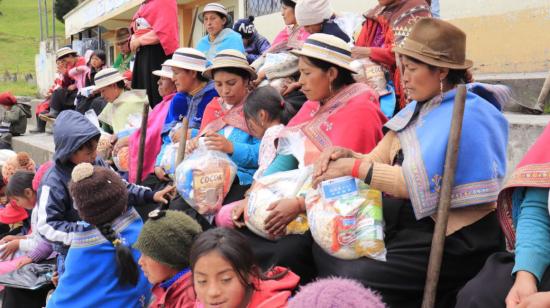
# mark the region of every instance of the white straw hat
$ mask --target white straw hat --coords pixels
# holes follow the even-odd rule
[[[304,56],[313,58],[330,63],[350,71],[353,73],[358,73],[349,65],[352,61],[351,50],[347,43],[335,36],[322,33],[317,33],[309,36],[300,50],[292,50],[291,53],[300,56]]]
[[[174,53],[171,59],[167,60],[163,65],[195,71],[202,72],[206,69],[207,59],[204,53],[192,48],[178,48]]]
[[[100,89],[116,83],[120,81],[125,79],[116,68],[107,68],[100,71],[96,74],[94,79],[95,83],[95,87],[94,90],[98,90]]]
[[[229,15],[225,6],[219,3],[208,3],[204,8],[202,12],[198,16],[198,18],[202,23],[204,19],[204,14],[208,12],[215,12],[220,14],[226,17],[227,19],[226,25],[231,24],[232,24],[232,20],[231,15]]]
[[[77,51],[76,51],[69,47],[62,47],[56,51],[56,60],[58,60],[63,57],[67,55],[72,54],[77,55]]]
[[[161,70],[156,70],[151,73],[156,76],[163,77],[171,79],[173,78],[173,72],[171,67],[165,64],[170,60],[166,60],[162,65],[162,66]]]
[[[212,62],[212,65],[207,68],[203,73],[204,78],[213,79],[212,73],[214,69],[227,68],[236,68],[241,69],[247,71],[250,75],[250,79],[254,81],[257,77],[257,73],[249,64],[245,55],[240,52],[240,51],[232,49],[225,49],[227,50],[220,51],[215,57]]]

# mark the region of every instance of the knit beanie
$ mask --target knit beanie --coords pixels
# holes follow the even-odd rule
[[[124,213],[127,207],[128,195],[126,185],[118,174],[108,168],[96,166],[95,167],[89,163],[81,163],[74,168],[72,172],[72,178],[69,184],[69,190],[74,202],[76,208],[81,218],[85,221],[93,225],[99,226],[112,221]]]
[[[137,241],[133,246],[143,254],[157,261],[175,269],[181,270],[189,266],[189,255],[191,247],[196,236],[202,231],[200,225],[194,220],[183,212],[170,210],[163,211],[159,210],[155,210],[149,214],[149,218],[143,227]]]
[[[247,18],[240,19],[233,25],[233,30],[241,34],[242,37],[247,39],[252,37],[256,31],[255,25],[253,24],[254,18],[255,20],[254,16],[250,16]]]
[[[326,20],[330,19],[334,13],[334,12],[330,4],[329,0],[302,0],[297,3],[295,10],[295,15],[298,25],[303,26],[307,26],[312,25],[319,24]]]
[[[355,280],[334,277],[319,280],[308,284],[302,287],[293,299],[289,301],[288,308],[308,308],[312,307],[319,308],[345,307],[352,308],[382,308],[386,307],[379,296]]]
[[[14,173],[19,170],[23,170],[35,172],[36,167],[35,163],[31,158],[29,154],[25,152],[19,152],[14,156],[10,156],[4,164],[2,168],[2,176],[6,184]]]
[[[0,93],[0,105],[11,106],[15,105],[17,103],[17,99],[10,93],[12,92],[2,92],[4,93]]]

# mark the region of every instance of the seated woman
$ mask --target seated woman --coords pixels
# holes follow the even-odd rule
[[[151,295],[151,287],[136,263],[140,256],[139,252],[131,247],[136,242],[143,223],[135,209],[128,207],[128,195],[125,182],[112,170],[82,162],[73,169],[69,190],[82,221],[84,231],[76,232],[65,261],[65,271],[60,277],[57,287],[48,302],[46,307],[95,307],[145,307]]]
[[[281,31],[278,34],[273,41],[270,48],[260,57],[255,61],[251,65],[255,68],[258,73],[258,79],[253,83],[260,84],[266,77],[266,73],[260,69],[265,63],[268,54],[285,53],[293,49],[300,49],[309,34],[303,27],[297,24],[295,14],[296,0],[281,0],[281,14],[286,27]]]
[[[228,49],[235,49],[242,53],[245,53],[243,42],[241,36],[236,32],[231,29],[232,22],[231,17],[224,6],[218,3],[209,3],[204,7],[202,14],[198,15],[199,19],[204,25],[208,34],[201,39],[197,44],[196,49],[204,53],[206,56],[209,62],[212,62],[215,56],[221,51]]]
[[[333,35],[348,43],[350,42],[350,37],[334,22],[335,14],[328,0],[300,0],[297,4],[295,10],[296,19],[299,25],[304,27],[304,28],[309,34],[322,33]]]
[[[213,98],[218,96],[213,82],[202,76],[202,72],[206,69],[207,60],[205,55],[201,52],[195,49],[189,48],[179,48],[174,54],[171,60],[166,61],[167,66],[171,67],[173,74],[173,80],[178,92],[174,101],[170,106],[162,133],[162,147],[160,152],[157,156],[155,166],[155,175],[161,181],[169,181],[167,172],[161,167],[164,155],[169,144],[178,143],[180,138],[179,134],[175,134],[171,137],[170,132],[183,117],[187,117],[189,125],[189,132],[192,137],[196,136],[201,125],[205,108]]]
[[[253,175],[258,167],[259,140],[252,136],[246,123],[243,112],[244,102],[249,92],[250,81],[257,77],[254,69],[250,67],[244,54],[236,50],[223,50],[214,58],[213,64],[204,71],[203,76],[214,81],[216,89],[220,96],[213,99],[206,107],[198,136],[192,139],[187,148],[189,153],[197,148],[200,137],[204,137],[205,144],[209,150],[216,150],[228,154],[231,159],[237,166],[237,176],[222,204],[228,204],[242,199],[253,181]],[[210,228],[209,223],[205,224],[201,216],[193,215],[193,217],[198,219],[204,229]],[[172,202],[171,206],[176,209],[182,209],[182,205],[177,202]],[[187,208],[184,203],[183,209]]]
[[[124,82],[125,78],[119,73],[117,69],[111,68],[106,68],[95,75],[95,88],[108,103],[101,113],[98,118],[102,123],[108,125],[113,134],[118,134],[131,128],[137,128],[131,121],[132,118],[141,119],[144,104],[148,104],[147,96],[144,90],[134,90],[126,91]],[[125,137],[123,133],[119,138]]]
[[[171,68],[163,64],[162,70],[154,71],[153,74],[160,77],[158,84],[158,90],[163,99],[160,103],[155,106],[148,116],[147,123],[147,129],[144,150],[142,174],[140,175],[137,174],[138,165],[139,147],[141,132],[141,128],[136,129],[126,140],[119,140],[115,151],[125,144],[129,146],[129,181],[135,183],[139,177],[142,182],[150,175],[154,173],[154,167],[157,155],[160,153],[162,144],[162,136],[161,136],[170,106],[175,102],[174,98],[176,94],[176,87],[172,79],[173,77]]]
[[[95,75],[105,67],[106,63],[106,55],[104,51],[100,50],[96,50],[94,51],[88,50],[86,56],[91,52],[89,55],[89,61],[87,61],[87,66],[73,68],[69,73],[71,75],[79,76],[80,80],[77,80],[77,87],[79,91],[76,99],[75,110],[84,114],[89,110],[93,110],[98,116],[107,104],[105,101],[98,93],[90,93],[89,89],[95,84]]]
[[[384,126],[390,130],[371,153],[364,155],[342,148],[326,151],[318,162],[314,176],[314,185],[326,180],[350,175],[363,180],[372,187],[384,193],[383,205],[385,225],[386,262],[367,258],[344,260],[328,255],[316,243],[312,251],[320,277],[339,276],[360,280],[364,285],[380,292],[385,303],[392,307],[420,307],[434,228],[434,221],[443,171],[445,154],[457,84],[467,81],[467,70],[473,63],[465,59],[466,35],[459,29],[444,21],[428,18],[417,23],[402,47],[395,48],[404,66],[403,80],[409,96],[414,100]],[[457,291],[479,271],[488,256],[502,248],[502,237],[494,209],[501,182],[505,175],[508,126],[494,95],[491,102],[473,93],[468,91],[452,201],[436,307],[453,307]]]
[[[299,56],[300,80],[302,89],[308,100],[283,131],[281,136],[295,135],[299,141],[291,144],[292,153],[279,153],[263,174],[271,174],[313,164],[323,151],[329,147],[336,145],[352,148],[356,151],[363,153],[369,153],[383,137],[382,126],[386,120],[379,108],[376,93],[366,85],[355,83],[352,76],[353,71],[350,67],[351,57],[349,46],[343,41],[333,36],[325,34],[313,34],[306,41],[301,50],[292,51]],[[288,267],[302,278],[301,283],[306,283],[315,277],[316,273],[313,263],[311,252],[312,239],[310,233],[303,235],[288,235],[276,241],[271,241],[257,236],[247,229],[243,229],[252,245],[255,254],[264,270],[275,265]],[[273,235],[280,235],[288,224],[305,210],[303,197],[273,201],[275,208],[266,220],[266,230]]]
[[[483,268],[476,277],[466,284],[457,297],[457,307],[504,307],[504,303],[508,307],[550,307],[550,278],[548,268],[550,264],[550,247],[547,242],[550,237],[550,217],[548,212],[550,179],[550,152],[548,148],[550,140],[550,125],[545,130],[528,152],[509,178],[504,188],[499,195],[497,212],[510,249],[515,249],[515,253],[505,252],[498,252],[491,256]],[[490,284],[490,288],[485,287]]]
[[[395,86],[398,103],[397,106],[398,111],[406,105],[406,95],[401,87],[400,73],[397,69],[395,55],[392,48],[401,44],[412,27],[420,18],[431,17],[430,7],[425,0],[379,0],[377,6],[365,13],[366,20],[363,24],[363,26],[352,50],[352,55],[354,59],[368,58],[374,62],[381,65],[389,71],[394,88]]]

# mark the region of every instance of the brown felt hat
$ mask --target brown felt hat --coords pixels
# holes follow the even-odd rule
[[[467,69],[473,67],[473,62],[465,58],[466,50],[466,34],[460,29],[448,22],[439,19],[425,18],[420,20],[413,26],[409,35],[404,41],[401,46],[397,46],[393,49],[396,53],[416,59],[422,62],[433,66],[452,69]]]
[[[130,39],[131,35],[129,28],[123,27],[121,28],[116,29],[115,34],[115,43],[118,44],[124,43],[126,42]]]

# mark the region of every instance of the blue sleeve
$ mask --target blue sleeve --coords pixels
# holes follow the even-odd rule
[[[132,206],[141,206],[153,202],[154,193],[149,187],[141,186],[127,182],[128,198],[128,204]]]
[[[297,169],[299,164],[297,159],[292,155],[286,155],[278,154],[273,161],[264,172],[262,176],[267,176],[278,172],[282,172]]]
[[[218,96],[218,93],[214,90],[205,93],[202,99],[199,103],[195,114],[191,120],[190,124],[190,128],[193,128],[200,129],[204,112],[207,106],[214,98]]]
[[[258,167],[258,161],[260,141],[258,139],[251,137],[251,143],[246,143],[231,141],[233,144],[233,152],[230,156],[233,161],[239,166],[245,168],[252,168],[254,169]]]
[[[167,122],[180,121],[182,116],[186,116],[188,111],[189,100],[186,94],[179,93],[174,96],[174,97],[170,105],[169,111],[165,122]]]
[[[248,53],[247,56],[247,60],[251,63],[258,59],[267,49],[269,49],[271,45],[268,40],[264,37],[260,37],[255,44],[256,44],[254,53]]]
[[[550,263],[550,218],[548,210],[548,204],[549,190],[546,188],[527,188],[525,192],[525,196],[520,206],[516,234],[516,246],[515,265],[512,273],[519,271],[527,271],[536,276],[540,283],[542,277]]]

